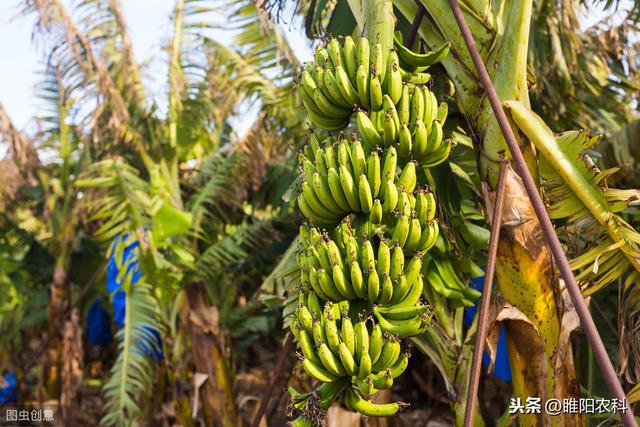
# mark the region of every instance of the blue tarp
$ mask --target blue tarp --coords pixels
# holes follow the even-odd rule
[[[6,387],[0,387],[0,405],[5,404],[15,403],[17,395],[17,380],[15,371],[11,371],[6,375],[3,378],[6,383]]]
[[[115,248],[118,241],[119,237],[115,237],[107,267],[107,289],[112,298],[112,303],[114,315],[114,319],[119,329],[124,326],[125,319],[126,295],[124,291],[120,289],[122,284],[118,279],[120,271],[120,266],[127,265],[127,275],[131,274],[131,284],[136,285],[142,276],[137,258],[137,249],[140,244],[136,241],[125,247],[122,253],[123,260],[116,260]],[[148,356],[160,360],[164,359],[162,344],[162,339],[159,331],[150,326],[144,326],[143,339],[139,344],[140,349]]]
[[[88,310],[86,324],[88,344],[91,346],[103,346],[113,341],[113,334],[111,328],[111,319],[109,314],[102,305],[102,298],[96,298]]]
[[[509,381],[512,379],[511,374],[505,335],[504,326],[501,325],[500,329],[494,368],[492,374],[496,377],[502,380]],[[473,307],[469,307],[465,308],[463,323],[467,328],[471,325],[476,314],[477,305],[479,304],[481,298],[478,298]],[[484,278],[484,275],[471,280],[470,286],[477,290],[481,291]],[[483,366],[488,367],[490,363],[490,357],[486,350],[483,354]]]

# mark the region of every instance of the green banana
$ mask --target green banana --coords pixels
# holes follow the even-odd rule
[[[361,266],[365,271],[371,269],[375,269],[375,256],[372,244],[369,240],[363,240],[361,247]]]
[[[372,378],[373,382],[373,386],[377,389],[382,390],[391,388],[393,384],[393,378],[391,372],[389,368],[388,368],[380,372],[380,375],[376,375]]]
[[[385,318],[382,314],[374,309],[374,314],[383,330],[388,333],[395,335],[401,338],[405,338],[415,336],[421,334],[423,331],[422,325],[420,317],[415,317],[403,320],[393,320]],[[392,365],[390,364],[385,364],[386,368]],[[378,368],[374,363],[374,369]],[[395,359],[394,361],[390,363],[395,363]],[[384,355],[384,348],[383,353]]]
[[[324,115],[328,119],[338,119],[345,120],[343,119],[350,114],[350,110],[341,106],[337,105],[335,100],[333,99],[330,100],[322,90],[317,87],[313,92],[312,96],[314,101],[320,110]],[[332,77],[329,73],[325,73],[328,75]]]
[[[400,357],[394,365],[390,368],[390,372],[393,379],[397,378],[405,371],[408,366],[408,362],[410,355],[409,353],[405,352]]]
[[[380,357],[384,343],[383,338],[383,333],[381,328],[379,324],[375,323],[372,328],[372,333],[371,331],[370,338],[369,353],[372,363],[376,363]]]
[[[407,125],[403,124],[399,130],[398,141],[399,139],[398,148],[398,155],[404,159],[409,158],[412,152],[412,147],[413,145],[411,133]]]
[[[384,146],[388,147],[395,143],[397,136],[398,130],[391,114],[386,112],[383,119],[383,138]]]
[[[400,302],[395,305],[398,307],[410,307],[415,305],[420,299],[422,295],[423,287],[424,286],[422,277],[419,275],[412,285],[409,291],[405,297]]]
[[[363,148],[361,142],[357,139],[352,139],[351,144],[350,157],[352,169],[354,176],[358,176],[363,173],[366,173],[366,156]]]
[[[353,324],[346,310],[342,312],[341,325],[341,336],[342,340],[346,345],[350,353],[354,355],[355,349],[355,333]]]
[[[314,319],[312,331],[312,336],[316,347],[323,343],[326,343],[326,336],[324,328],[320,320]]]
[[[337,213],[332,212],[321,203],[313,189],[312,185],[309,181],[305,181],[302,186],[302,192],[301,196],[309,207],[320,216],[329,220],[335,219]]]
[[[358,180],[358,192],[361,210],[362,212],[366,213],[370,213],[373,206],[373,199],[371,190],[370,185],[365,174],[361,174]]]
[[[394,104],[397,104],[401,98],[403,90],[403,82],[401,74],[399,68],[400,67],[398,57],[396,51],[391,51],[388,57],[388,61],[387,74],[386,78],[388,82],[387,88],[387,92],[390,96]]]
[[[328,41],[327,46],[327,51],[331,62],[334,67],[342,66],[345,62],[344,54],[341,46],[339,42],[336,38],[333,38]]]
[[[297,198],[298,206],[305,217],[317,225],[330,227],[335,225],[335,221],[329,218],[322,217],[316,212],[311,209],[306,202],[304,197],[301,196]]]
[[[344,129],[349,123],[349,118],[334,118],[325,116],[321,114],[316,113],[313,109],[307,109],[307,115],[309,119],[316,125],[328,131],[338,131]],[[316,92],[320,92],[317,89]]]
[[[344,269],[337,264],[334,264],[332,268],[332,274],[333,282],[335,286],[338,290],[341,295],[346,299],[355,299],[357,295],[351,286],[350,281],[348,281]]]
[[[329,300],[330,298],[323,290],[320,284],[318,272],[316,268],[312,266],[309,270],[309,281],[311,285],[313,290],[321,299],[325,300]]]
[[[380,306],[376,307],[376,310],[387,319],[396,320],[408,320],[417,317],[421,314],[426,312],[430,308],[426,305],[416,304],[418,305],[403,307],[405,306],[394,306],[384,307]]]
[[[313,318],[311,313],[307,307],[302,303],[300,303],[297,310],[297,316],[298,320],[303,328],[306,332],[311,333],[312,329]]]
[[[418,249],[422,233],[422,228],[419,220],[415,215],[410,221],[410,225],[409,234],[406,242],[405,247],[408,251],[412,251]]]
[[[333,309],[336,305],[329,305],[323,316],[323,320],[324,326],[325,331],[326,343],[330,350],[337,354],[340,341],[340,336],[336,321],[333,316],[334,316]]]
[[[430,66],[444,59],[449,52],[450,46],[448,42],[435,49],[428,53],[420,54],[412,51],[403,45],[396,36],[394,39],[394,44],[399,58],[405,63],[411,66],[420,67]]]
[[[312,177],[312,181],[314,193],[325,208],[329,211],[333,212],[334,214],[341,215],[344,211],[336,202],[333,197],[330,190],[327,180],[322,177],[318,172],[315,172]]]
[[[441,145],[443,136],[443,132],[441,124],[437,121],[433,121],[430,132],[428,137],[426,150],[427,154],[432,154],[438,151]]]
[[[410,90],[408,85],[403,85],[401,98],[398,104],[398,112],[399,118],[402,124],[409,124],[410,120],[410,116],[411,110],[410,106],[411,98]]]
[[[448,104],[445,102],[441,102],[437,110],[436,116],[437,120],[440,124],[443,128],[448,114]]]
[[[386,149],[386,153],[382,171],[382,180],[390,179],[394,181],[396,176],[397,160],[397,150],[392,146]],[[384,194],[381,195],[384,197]]]
[[[299,333],[297,340],[299,344],[303,354],[305,358],[317,365],[322,364],[321,360],[318,355],[314,348],[314,344],[311,338],[307,332],[303,328]]]
[[[429,82],[430,78],[431,78],[431,74],[427,73],[414,73],[410,78],[408,81],[409,83],[419,85],[423,85]]]
[[[362,64],[358,66],[356,78],[356,87],[360,103],[364,108],[369,109],[371,104],[370,97],[369,87],[370,81],[368,69],[369,67]]]
[[[347,73],[342,66],[337,66],[335,69],[335,80],[340,93],[345,100],[350,103],[351,106],[355,106],[359,104],[359,99],[357,91],[352,84]]]
[[[381,84],[379,77],[376,73],[372,72],[370,74],[369,86],[370,102],[370,107],[372,111],[381,111],[383,104],[383,94]]]
[[[439,228],[437,222],[432,220],[432,221],[427,222],[422,232],[422,235],[418,247],[420,251],[426,251],[430,249],[436,242],[438,237],[439,232]]]
[[[315,155],[315,167],[318,172],[323,176],[327,175],[328,168],[326,162],[325,154],[324,149],[320,148],[316,150]]]
[[[396,414],[401,407],[401,405],[397,403],[378,404],[364,399],[353,391],[348,389],[346,392],[345,403],[356,411],[364,415],[371,417],[388,417]]]
[[[404,246],[408,236],[409,230],[409,219],[407,215],[401,214],[398,219],[394,228],[393,233],[391,239],[391,243],[396,244],[400,246]]]
[[[424,99],[421,91],[417,87],[413,92],[411,97],[410,114],[410,122],[413,123],[422,118],[424,113]]]
[[[384,213],[392,212],[396,208],[398,201],[399,193],[397,188],[391,179],[387,179],[383,187],[384,191],[384,199],[382,207]]]
[[[342,188],[340,178],[335,168],[329,168],[328,173],[328,180],[330,192],[333,197],[335,201],[344,212],[348,212],[352,210],[349,202]]]
[[[415,123],[413,134],[413,142],[412,153],[414,158],[421,159],[427,154],[428,150],[428,142],[429,132],[426,127],[423,121],[419,119]]]
[[[381,285],[379,275],[375,269],[371,268],[366,271],[367,277],[367,299],[371,302],[377,301],[380,291]]]
[[[357,124],[360,135],[366,146],[369,151],[373,149],[377,146],[381,146],[383,141],[381,137],[368,115],[363,111],[358,111],[356,115],[357,120]]]
[[[334,240],[329,239],[324,243],[330,263],[333,265],[338,264],[342,269],[343,267],[342,256],[338,247]]]
[[[334,355],[327,345],[323,343],[319,346],[317,351],[318,355],[327,371],[334,375],[339,377],[345,375],[346,373],[345,369],[340,362]],[[339,344],[338,346],[338,353],[339,351]]]
[[[404,268],[405,261],[404,256],[404,252],[400,246],[395,246],[391,253],[391,260],[390,264],[389,275],[392,280],[396,280],[399,274],[403,272]]]
[[[372,362],[368,350],[363,350],[359,359],[359,367],[357,375],[357,379],[362,380],[371,374],[372,370]]]
[[[329,60],[329,56],[327,51],[323,46],[319,45],[316,49],[314,53],[314,62],[316,65],[323,66],[327,64],[325,63]]]
[[[388,273],[382,273],[382,280],[380,286],[381,290],[378,297],[378,301],[383,304],[389,303],[392,297],[393,293],[393,283]]]
[[[351,36],[346,36],[344,40],[342,48],[343,48],[346,69],[348,73],[351,82],[354,86],[356,83],[356,77],[358,64],[357,63],[357,51],[356,53],[357,48],[355,42]]]
[[[329,383],[338,380],[340,376],[332,373],[325,369],[324,367],[314,363],[310,360],[305,358],[303,361],[303,367],[306,372],[312,377],[320,381],[325,383]]]
[[[343,108],[343,110],[348,110],[350,111],[353,105],[342,93],[339,87],[339,84],[335,76],[329,69],[323,71],[322,75],[324,83],[324,88],[323,93],[329,101],[331,101],[333,104]]]
[[[343,297],[334,284],[326,269],[320,268],[318,271],[319,283],[322,290],[329,298],[331,300],[335,301],[339,301],[343,299]]]
[[[369,335],[366,324],[366,320],[359,320],[354,326],[354,337],[355,335],[354,352],[355,358],[359,360],[362,358],[364,353],[368,353],[369,349]]]
[[[358,298],[365,299],[367,294],[362,270],[359,263],[356,261],[352,261],[350,264],[350,275],[351,283],[352,287]]]
[[[378,196],[382,182],[381,177],[381,169],[380,158],[377,151],[372,151],[369,155],[367,162],[367,178],[371,188],[372,195],[375,199]]]
[[[397,338],[387,333],[385,336],[385,340],[379,357],[373,365],[373,371],[380,371],[389,367],[393,366],[396,362],[400,354],[400,344]],[[381,323],[381,327],[384,331],[384,327]],[[373,314],[376,314],[375,310]],[[378,314],[376,317],[380,317]]]
[[[339,174],[341,186],[344,193],[346,197],[352,212],[357,212],[361,211],[357,193],[354,180],[352,175],[344,165],[340,165],[339,170]]]
[[[446,140],[441,144],[439,148],[436,152],[431,154],[421,166],[424,168],[430,168],[435,166],[443,162],[448,158],[452,145],[450,140]]]
[[[341,342],[339,348],[339,357],[343,369],[347,374],[351,376],[356,375],[357,371],[357,367],[354,359],[352,354],[349,350],[344,342]]]
[[[405,268],[403,273],[409,285],[409,286],[413,285],[414,281],[416,281],[421,272],[422,266],[422,257],[423,259],[422,253],[418,253],[413,257],[411,259],[407,264]],[[405,297],[403,296],[401,299]]]
[[[369,221],[373,224],[381,224],[383,215],[383,210],[382,205],[379,199],[375,199],[373,203],[369,217]]]

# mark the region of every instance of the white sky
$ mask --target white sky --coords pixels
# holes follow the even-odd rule
[[[24,129],[37,111],[38,105],[35,89],[40,77],[37,73],[43,69],[44,53],[31,41],[31,33],[34,21],[34,16],[19,16],[20,0],[0,0],[0,77],[0,101],[8,112],[17,127]],[[162,48],[168,43],[171,32],[171,15],[175,0],[122,0],[123,12],[127,21],[134,50],[138,62],[150,62],[143,76],[149,93],[153,94],[161,104],[165,90],[167,67]],[[305,61],[311,59],[311,52],[307,46],[306,37],[295,36],[303,30],[298,26],[282,25],[297,54]],[[64,4],[70,4],[71,0],[63,0]],[[3,151],[0,146],[0,158]],[[287,19],[290,14],[283,14]]]
[[[24,17],[18,16],[20,0],[0,0],[0,77],[0,99],[18,128],[25,128],[37,111],[39,101],[35,95],[35,86],[40,77],[37,73],[43,69],[43,52],[32,43],[31,36],[33,17]],[[153,93],[161,104],[165,91],[166,61],[164,61],[162,47],[167,43],[171,30],[170,16],[175,0],[123,0],[123,9],[128,25],[138,62],[151,61],[152,66],[148,67],[144,76],[149,93]],[[288,31],[287,36],[301,60],[310,60],[311,53],[307,46],[307,41],[299,25],[289,25],[284,24],[283,28]],[[601,19],[602,13],[595,12],[583,20],[587,25]],[[623,9],[631,0],[622,0]],[[285,13],[283,18],[288,18],[291,13]],[[71,0],[62,0],[68,4]],[[2,153],[0,146],[0,158]]]

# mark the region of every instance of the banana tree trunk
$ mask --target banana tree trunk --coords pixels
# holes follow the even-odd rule
[[[220,425],[224,427],[237,427],[241,425],[233,391],[233,379],[228,362],[229,358],[225,355],[223,341],[218,323],[218,314],[214,306],[204,304],[208,299],[206,292],[199,288],[188,288],[187,295],[189,312],[188,321],[192,334],[192,347],[194,364],[197,371],[208,376],[203,388],[203,406],[205,417],[210,425]]]

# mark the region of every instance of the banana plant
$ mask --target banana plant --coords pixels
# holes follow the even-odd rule
[[[549,252],[541,237],[541,231],[520,180],[511,169],[507,175],[507,202],[498,252],[497,277],[500,297],[523,315],[527,322],[510,322],[507,332],[515,396],[577,397],[576,376],[570,345],[560,338],[571,332],[562,330],[563,316],[571,310],[565,306]],[[487,66],[499,96],[503,100],[517,101],[528,109],[530,87],[536,78],[527,67],[530,50],[535,51],[533,58],[539,66],[541,76],[545,76],[542,61],[545,54],[536,49],[540,46],[551,46],[550,50],[559,55],[568,50],[559,46],[557,23],[546,1],[535,5],[529,1],[513,3],[506,2],[482,3],[462,1],[462,8],[479,50]],[[601,242],[597,234],[581,235],[582,242],[573,264],[581,272],[580,279],[591,286],[592,292],[624,275],[632,280],[635,274],[635,231],[610,214],[627,207],[633,199],[634,191],[613,191],[609,200],[598,194],[556,179],[546,182],[543,160],[550,160],[536,153],[537,142],[524,132],[520,137],[520,143],[531,172],[543,185],[542,191],[550,204],[551,213],[556,205],[558,217],[582,224],[590,221],[583,218],[586,205],[595,211],[592,221],[609,230],[609,238]],[[451,54],[442,61],[443,69],[434,69],[434,74],[448,77],[455,89],[454,99],[459,113],[468,125],[478,160],[464,169],[454,168],[458,176],[471,176],[477,167],[483,191],[474,195],[488,213],[493,211],[492,192],[496,186],[500,161],[509,154],[495,119],[480,87],[472,61],[446,0],[423,2],[427,14],[418,29],[418,40],[413,47],[420,48],[420,42],[433,49],[447,42],[451,43]],[[322,28],[338,34],[360,33],[370,20],[364,13],[366,2],[353,0],[348,2],[353,20],[338,16],[338,7],[312,2],[307,10],[307,30]],[[407,29],[419,10],[412,1],[395,0],[399,29]],[[579,165],[581,153],[587,144],[576,143],[568,155],[574,166]],[[529,414],[518,417],[522,425],[536,425],[537,420]],[[560,22],[566,27],[576,24],[570,9]],[[609,174],[605,171],[591,179],[591,188]],[[559,58],[552,71],[562,76],[562,62]],[[555,362],[560,348],[567,357],[562,364]],[[576,416],[564,414],[562,422],[578,422]],[[453,233],[467,231],[451,222]],[[546,192],[545,188],[550,181],[559,188]],[[573,45],[580,45],[580,36],[571,36]],[[586,192],[600,202],[588,201],[583,197]],[[553,157],[560,144],[546,150]],[[536,95],[553,88],[535,88]],[[540,339],[530,340],[532,328]],[[537,38],[535,46],[528,41],[532,35]],[[555,171],[564,180],[566,171]],[[552,29],[545,32],[540,21]],[[603,258],[597,257],[597,251],[604,251]],[[575,122],[565,121],[564,125],[573,126]],[[581,120],[575,109],[574,120]],[[564,82],[572,78],[565,72]],[[445,87],[440,96],[449,94]],[[538,26],[532,32],[532,22]],[[324,16],[326,21],[313,18]]]

